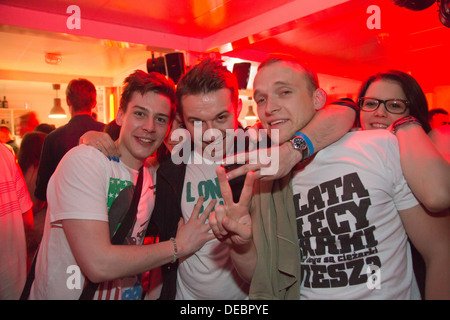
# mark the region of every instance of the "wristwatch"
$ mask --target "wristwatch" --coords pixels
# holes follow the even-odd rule
[[[299,150],[302,154],[302,161],[309,157],[310,152],[309,149],[308,145],[305,139],[301,136],[294,135],[294,137],[290,140],[295,150]]]

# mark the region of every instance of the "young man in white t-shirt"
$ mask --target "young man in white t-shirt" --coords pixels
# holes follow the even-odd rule
[[[242,275],[251,281],[250,298],[262,299],[416,299],[420,297],[413,273],[408,236],[423,256],[427,265],[426,298],[449,299],[450,263],[449,216],[433,217],[422,208],[411,192],[402,174],[398,146],[395,136],[384,130],[350,132],[341,139],[295,167],[291,174],[277,181],[256,183],[251,208],[251,218],[245,204],[250,201],[249,191],[237,204],[227,197],[224,206],[218,207],[210,218],[212,229],[218,238],[231,237],[234,245],[241,248],[240,253],[233,256],[235,265]],[[291,141],[301,149],[308,149],[307,136],[295,132],[309,123],[317,109],[321,108],[317,78],[296,59],[278,56],[270,58],[261,64],[254,82],[254,96],[262,125],[271,137],[276,130],[281,144],[295,135],[301,138]],[[221,190],[229,189],[224,172],[221,167],[218,172]]]
[[[47,191],[48,207],[43,237],[36,263],[36,276],[30,292],[30,299],[79,299],[81,293],[87,279],[99,284],[93,299],[142,299],[142,288],[139,274],[192,253],[202,247],[205,242],[211,239],[208,225],[204,223],[211,207],[206,208],[203,215],[199,215],[201,200],[194,211],[193,217],[178,229],[177,236],[170,240],[151,245],[141,246],[154,205],[154,171],[147,159],[159,147],[167,133],[169,125],[174,115],[175,90],[173,83],[158,73],[147,73],[137,70],[125,79],[124,88],[116,120],[121,127],[120,135],[115,144],[121,154],[120,162],[110,161],[94,147],[84,145],[76,147],[65,155],[51,179]],[[134,223],[125,240],[123,245],[112,245],[110,239],[110,217],[108,212],[111,207],[123,206],[125,213],[130,204],[131,197],[127,198],[122,190],[131,184],[135,186],[141,166],[143,169],[143,180],[142,191]]]

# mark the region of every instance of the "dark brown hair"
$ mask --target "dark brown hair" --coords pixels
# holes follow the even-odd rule
[[[179,110],[182,114],[182,97],[186,95],[192,95],[203,94],[217,91],[221,89],[227,89],[230,91],[233,104],[236,110],[238,105],[239,97],[238,84],[236,76],[224,66],[221,60],[206,59],[202,61],[187,72],[178,83],[176,93]]]
[[[86,79],[81,78],[79,79],[74,79],[70,81],[66,89],[66,98],[68,102],[72,107],[75,112],[79,112],[83,111],[87,112],[91,112],[96,105],[97,101],[96,99],[97,95],[96,89],[93,83]]]
[[[128,104],[131,99],[134,92],[138,92],[142,95],[148,92],[154,92],[170,98],[171,106],[170,122],[172,120],[175,114],[175,87],[173,82],[171,79],[167,79],[164,75],[156,72],[147,73],[141,70],[136,70],[124,80],[124,88],[120,102],[120,107],[125,112],[126,112]]]

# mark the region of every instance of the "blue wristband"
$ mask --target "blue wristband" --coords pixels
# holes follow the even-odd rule
[[[294,136],[298,136],[304,139],[307,145],[309,150],[309,154],[308,157],[313,155],[314,153],[314,148],[310,139],[303,133],[299,131],[294,134]]]

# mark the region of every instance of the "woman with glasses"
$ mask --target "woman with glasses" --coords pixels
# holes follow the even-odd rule
[[[358,102],[360,110],[359,120],[361,129],[365,130],[382,129],[390,129],[398,138],[402,169],[405,177],[411,189],[421,203],[432,212],[446,211],[450,205],[450,165],[437,150],[427,135],[431,130],[428,120],[428,104],[421,87],[413,77],[400,71],[391,70],[387,72],[374,75],[364,82],[360,90]],[[425,268],[424,261],[416,249],[411,245],[415,274],[423,297],[424,294]]]
[[[438,212],[450,208],[450,165],[436,148],[427,135],[431,128],[428,122],[428,105],[425,95],[417,81],[410,75],[400,71],[390,70],[391,71],[376,74],[364,82],[359,92],[358,104],[360,109],[359,124],[362,130],[383,129],[390,129],[397,137],[400,147],[402,170],[412,190],[418,199],[429,211]]]

